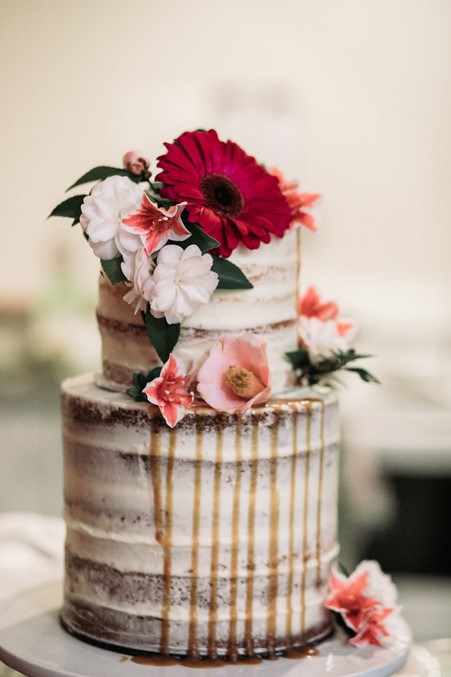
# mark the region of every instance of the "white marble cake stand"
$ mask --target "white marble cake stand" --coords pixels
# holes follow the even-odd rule
[[[181,666],[157,667],[133,663],[128,655],[99,648],[76,639],[65,632],[59,624],[58,615],[62,600],[62,582],[58,581],[25,592],[3,604],[0,610],[0,659],[9,666],[31,677],[125,677],[219,677],[286,677],[323,677],[327,675],[335,677],[388,677],[401,668],[407,657],[411,644],[410,632],[403,620],[400,625],[400,632],[389,646],[382,648],[363,647],[355,648],[347,644],[344,637],[337,635],[318,646],[319,654],[296,660],[281,658],[274,661],[264,661],[257,665],[236,664],[215,668],[189,668]]]

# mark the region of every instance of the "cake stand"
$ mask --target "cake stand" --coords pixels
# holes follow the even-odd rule
[[[62,581],[57,581],[25,592],[5,603],[0,610],[0,659],[9,666],[31,677],[136,677],[220,677],[289,677],[323,677],[329,675],[336,677],[388,677],[401,668],[407,657],[411,644],[410,632],[405,622],[401,620],[398,634],[387,647],[353,647],[346,643],[345,637],[338,634],[318,646],[318,655],[292,660],[283,657],[273,661],[264,661],[258,665],[234,664],[216,668],[189,668],[181,666],[159,667],[135,664],[129,655],[99,648],[74,638],[63,630],[59,623],[58,615],[62,600]]]

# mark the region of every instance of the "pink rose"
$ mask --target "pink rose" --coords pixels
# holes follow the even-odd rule
[[[200,395],[213,409],[230,413],[245,413],[252,405],[261,404],[267,400],[271,391],[268,362],[266,352],[266,345],[258,336],[250,334],[232,337],[225,337],[213,346],[208,357],[199,370],[197,388]]]
[[[126,152],[123,158],[123,166],[131,172],[138,175],[142,173],[149,168],[150,164],[150,160],[139,150],[134,150]]]

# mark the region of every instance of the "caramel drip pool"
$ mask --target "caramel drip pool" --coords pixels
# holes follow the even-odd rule
[[[316,584],[318,588],[321,583],[321,540],[322,508],[323,479],[325,446],[324,429],[325,407],[325,402],[321,400],[320,438],[319,466],[318,489],[317,520],[317,546],[316,548],[317,564]]]
[[[270,493],[269,534],[269,551],[268,594],[267,619],[267,643],[270,656],[274,654],[274,650],[276,633],[277,609],[278,581],[278,558],[279,514],[279,496],[277,488],[278,438],[279,420],[280,418],[276,417],[271,430],[271,443],[269,473]]]
[[[191,564],[191,582],[190,601],[189,622],[188,655],[191,657],[197,657],[198,653],[197,644],[197,602],[198,588],[199,566],[199,540],[200,518],[201,480],[201,470],[203,434],[201,429],[197,429],[196,436],[195,468],[194,485],[193,515],[192,520],[192,541]]]
[[[176,434],[175,430],[171,430],[169,434],[169,445],[166,478],[165,516],[165,525],[163,539],[163,553],[164,557],[163,566],[163,592],[162,615],[162,624],[160,646],[160,651],[163,655],[168,653],[169,633],[169,622],[171,595],[172,551],[173,500],[173,477],[176,443]]]
[[[242,421],[240,417],[237,420],[235,444],[235,481],[233,493],[232,524],[231,564],[230,603],[229,640],[228,652],[231,660],[236,660],[238,656],[236,642],[237,610],[237,598],[238,588],[237,584],[238,574],[239,534],[240,503],[241,483],[242,457],[241,439],[242,429]]]
[[[308,548],[308,515],[309,493],[310,460],[311,446],[311,431],[312,401],[305,401],[306,411],[306,439],[305,462],[304,500],[303,515],[303,533],[302,556],[302,568],[300,592],[301,592],[301,598],[300,602],[301,608],[301,617],[300,621],[301,635],[305,633],[305,603],[306,581],[307,568]]]
[[[213,510],[212,519],[212,545],[210,571],[210,598],[208,628],[208,653],[211,658],[217,658],[216,635],[218,599],[218,567],[219,545],[220,509],[220,500],[221,478],[223,446],[223,429],[217,431],[216,450],[214,468]]]
[[[251,447],[251,469],[249,493],[248,524],[247,565],[245,628],[244,632],[246,656],[253,655],[253,642],[252,637],[253,615],[254,570],[255,570],[254,554],[255,548],[255,524],[256,502],[256,492],[257,488],[259,448],[258,442],[259,436],[258,421],[252,420]]]
[[[293,608],[292,604],[293,582],[294,558],[294,536],[295,514],[296,478],[296,470],[298,451],[298,443],[297,439],[298,433],[298,408],[292,403],[291,407],[293,415],[292,420],[293,429],[292,434],[292,452],[290,472],[290,487],[289,520],[289,541],[287,589],[287,597],[286,636],[291,645],[292,629],[292,622]]]

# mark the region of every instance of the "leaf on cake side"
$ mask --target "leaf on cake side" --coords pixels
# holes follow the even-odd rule
[[[122,257],[117,257],[113,259],[107,260],[101,259],[101,265],[103,270],[112,284],[114,285],[127,279],[124,274],[121,267]]]
[[[78,179],[70,186],[66,190],[66,192],[74,188],[75,187],[89,182],[100,181],[115,175],[122,176],[126,176],[135,182],[140,181],[140,175],[133,174],[133,173],[126,169],[107,166],[97,166],[87,172]]]
[[[82,195],[76,195],[69,198],[60,203],[53,209],[48,218],[53,216],[68,217],[74,220],[72,225],[78,224],[81,214],[81,207],[85,198],[88,196],[84,194]]]
[[[149,306],[143,314],[143,318],[148,336],[160,359],[164,364],[168,360],[170,355],[178,340],[180,332],[180,324],[169,324],[164,317],[160,318],[156,318],[151,314]]]
[[[190,231],[191,235],[190,237],[183,241],[177,241],[176,244],[184,249],[193,244],[198,246],[202,253],[204,253],[216,248],[219,246],[219,242],[210,236],[197,224],[190,223],[185,220],[184,225]]]
[[[375,376],[366,370],[361,368],[350,367],[346,367],[345,370],[356,373],[364,382],[370,383],[374,383],[379,384],[380,382]]]
[[[126,390],[127,395],[138,402],[147,401],[147,397],[143,394],[143,390],[146,386],[149,383],[160,375],[162,367],[156,367],[151,370],[152,371],[135,373],[132,376],[132,387]]]
[[[305,348],[300,348],[300,349],[286,353],[286,356],[292,365],[295,370],[303,369],[305,367],[310,364],[309,353]]]
[[[244,274],[241,269],[229,260],[221,257],[213,256],[213,262],[211,270],[217,273],[219,279],[217,289],[222,290],[250,289],[254,288],[252,284]]]
[[[381,382],[364,368],[346,366],[356,360],[372,357],[372,355],[366,354],[359,354],[352,348],[346,351],[337,351],[327,356],[313,362],[310,357],[309,352],[306,348],[299,348],[298,350],[285,353],[285,355],[292,365],[294,370],[298,373],[300,382],[310,386],[316,385],[320,383],[330,386],[334,384],[341,383],[336,373],[342,370],[353,372],[359,376],[364,382],[377,384]]]

